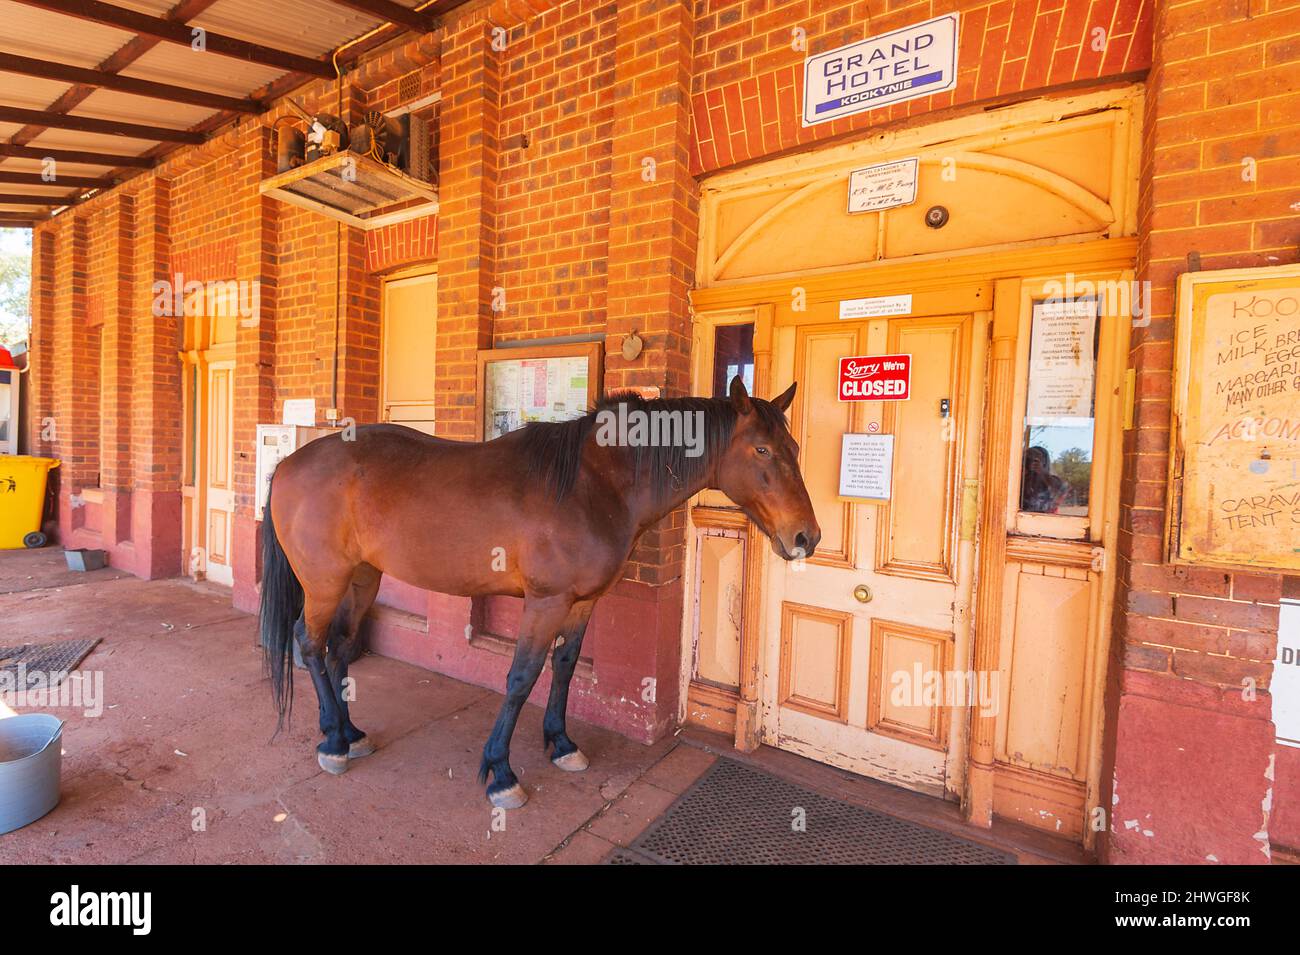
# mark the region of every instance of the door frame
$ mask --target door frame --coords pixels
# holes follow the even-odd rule
[[[401,401],[390,403],[386,401],[387,378],[388,294],[388,285],[433,283],[435,287],[435,303],[438,278],[438,265],[434,262],[414,265],[392,271],[381,276],[380,289],[380,310],[379,375],[377,421],[384,422],[390,421],[389,411],[391,407],[408,406],[425,406],[428,402]],[[434,352],[430,365],[436,376],[437,339],[438,317],[435,312],[434,321]]]
[[[963,506],[961,524],[975,533],[977,576],[968,620],[966,656],[974,670],[997,658],[999,629],[994,622],[1001,611],[1000,572],[993,578],[986,572],[992,560],[1005,555],[1008,525],[1002,522],[1001,546],[990,540],[992,521],[1006,522],[1008,482],[1018,479],[1018,468],[995,490],[984,479],[996,439],[988,427],[996,419],[1002,432],[1010,421],[1019,366],[1015,360],[1021,336],[1023,289],[1064,274],[1131,276],[1137,259],[1138,238],[1129,236],[990,251],[921,256],[905,261],[880,261],[855,269],[694,289],[690,295],[694,316],[693,382],[700,383],[705,353],[701,337],[722,317],[748,311],[755,316],[755,392],[762,397],[771,394],[773,340],[785,328],[823,320],[791,307],[798,297],[811,304],[911,290],[914,316],[964,311],[975,316],[977,336],[982,312],[990,335],[985,358],[982,413],[970,410],[986,427],[979,458],[980,483],[973,513]],[[737,748],[747,752],[758,745],[757,704],[763,680],[778,676],[764,673],[761,648],[766,646],[766,557],[752,554],[763,565],[759,572],[746,575],[745,618],[759,620],[754,633],[742,636],[742,662],[735,731]],[[1102,716],[1101,699],[1111,638],[1109,612],[1114,599],[1114,560],[1105,562],[1096,626],[1100,630],[1089,665],[1089,748],[1086,790],[1093,803],[1100,786]],[[963,718],[960,739],[949,759],[960,760],[966,781],[960,794],[965,815],[976,824],[991,825],[992,791],[982,734],[993,729]],[[1097,544],[1113,554],[1118,528],[1117,490],[1124,428],[1129,427],[1129,409],[1114,410],[1127,396],[1111,396],[1110,441],[1096,452],[1107,456],[1103,464],[1094,463],[1094,499],[1105,502],[1105,515],[1099,522]],[[684,601],[682,627],[685,647],[693,636],[694,547],[688,545],[684,572],[689,594]],[[685,722],[692,658],[683,653],[679,718]],[[694,500],[688,510],[688,542],[712,509]],[[1010,376],[1003,385],[996,379],[999,361]],[[1085,826],[1083,843],[1090,847],[1096,835]],[[1117,342],[1111,360],[1122,359]]]
[[[206,579],[208,545],[207,536],[207,485],[208,461],[211,438],[209,425],[211,392],[208,378],[210,367],[218,363],[230,363],[233,382],[238,367],[235,341],[230,341],[212,345],[207,340],[210,333],[210,322],[205,318],[197,332],[198,340],[192,344],[200,346],[179,353],[182,369],[182,447],[181,490],[183,502],[181,553],[183,573],[195,579]],[[230,440],[233,454],[234,420],[230,415]],[[204,556],[200,565],[196,551],[201,551]],[[190,386],[190,379],[195,384],[192,392]]]

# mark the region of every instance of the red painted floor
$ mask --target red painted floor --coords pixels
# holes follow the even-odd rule
[[[367,655],[351,669],[358,682],[352,717],[381,745],[377,753],[352,764],[345,776],[328,776],[316,766],[315,693],[304,673],[296,673],[297,708],[290,730],[273,740],[274,714],[262,671],[254,618],[232,609],[228,591],[184,580],[143,581],[110,569],[80,575],[66,570],[61,550],[0,551],[0,646],[99,637],[101,642],[79,667],[84,679],[103,679],[101,713],[43,706],[65,720],[62,802],[51,814],[23,829],[0,836],[0,863],[593,863],[637,837],[721,755],[737,758],[831,796],[1011,851],[1024,863],[1080,861],[1078,850],[1004,824],[982,831],[964,824],[956,805],[862,778],[766,747],[748,755],[737,754],[727,739],[693,729],[648,747],[573,719],[570,730],[592,761],[585,774],[567,774],[553,767],[541,752],[541,708],[526,705],[516,734],[511,761],[532,798],[524,808],[506,814],[502,829],[475,778],[481,747],[499,708],[500,695],[385,657]]]
[[[500,696],[382,656],[366,656],[351,669],[359,684],[352,716],[382,747],[338,778],[322,773],[316,763],[315,697],[306,675],[297,673],[297,707],[290,731],[271,741],[275,721],[256,643],[255,619],[232,609],[227,592],[181,580],[142,581],[111,570],[76,575],[65,570],[61,550],[0,551],[0,645],[95,637],[103,639],[79,669],[103,674],[103,714],[46,708],[65,719],[62,803],[41,821],[0,837],[0,863],[80,863],[593,862],[640,831],[712,762],[713,756],[667,739],[649,748],[574,720],[571,731],[593,762],[585,774],[567,774],[551,766],[541,750],[541,709],[527,705],[516,734],[512,763],[533,798],[498,830],[476,777],[480,749],[498,710]]]

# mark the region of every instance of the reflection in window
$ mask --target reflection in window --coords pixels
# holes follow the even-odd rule
[[[1095,423],[1095,394],[1099,309],[1095,298],[1045,300],[1034,304],[1030,346],[1030,363],[1024,435],[1020,510],[1028,512],[1085,517],[1088,513]]]
[[[715,328],[714,353],[714,364],[712,397],[727,397],[731,380],[738,375],[742,378],[747,390],[753,394],[754,356],[753,345],[754,323],[732,325],[720,325]]]

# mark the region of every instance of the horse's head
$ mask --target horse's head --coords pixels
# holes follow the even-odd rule
[[[784,413],[794,399],[797,383],[770,402],[750,397],[738,376],[730,384],[730,401],[738,416],[731,441],[719,461],[716,473],[718,487],[747,514],[770,539],[774,552],[786,560],[812,556],[821,534],[798,464],[798,446],[786,426]]]

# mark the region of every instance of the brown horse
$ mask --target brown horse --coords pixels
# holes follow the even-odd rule
[[[594,602],[615,583],[640,534],[705,487],[721,489],[768,535],[776,553],[788,560],[812,555],[821,535],[798,466],[798,449],[783,419],[796,386],[772,401],[751,398],[737,378],[727,399],[609,397],[586,416],[563,423],[537,423],[485,443],[453,442],[387,423],[356,428],[354,441],[337,434],[312,442],[282,461],[275,474],[263,527],[262,643],[281,722],[293,704],[291,635],[296,638],[320,704],[320,767],[336,775],[375,748],[350,719],[344,686],[360,623],[375,599],[383,573],[423,589],[461,596],[510,595],[525,599],[503,707],[483,751],[480,780],[493,773],[487,796],[497,807],[518,808],[528,797],[508,764],[509,744],[518,716],[554,643],[554,675],[544,721],[544,742],[560,770],[581,771],[589,762],[565,732],[568,689]]]

